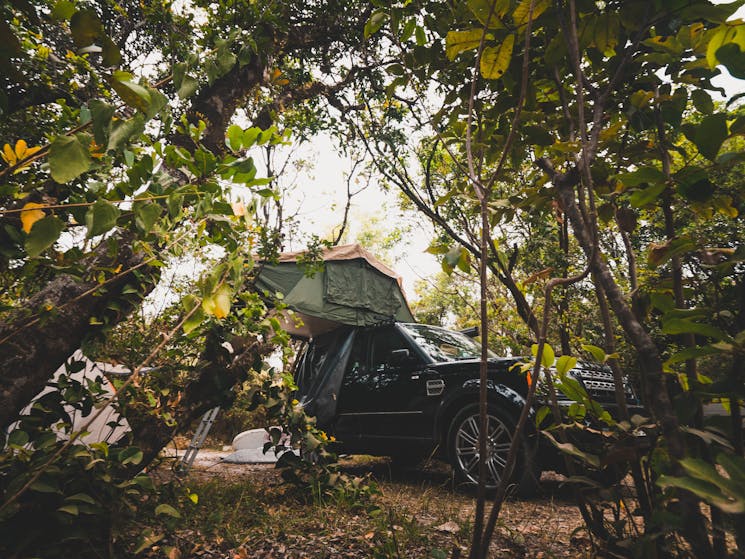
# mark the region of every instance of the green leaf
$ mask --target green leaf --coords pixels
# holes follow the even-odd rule
[[[184,323],[183,328],[185,333],[189,334],[199,326],[204,319],[205,315],[203,308],[199,303],[198,298],[193,295],[187,295],[182,302],[183,305],[187,313],[191,311],[195,306],[199,305],[199,307]]]
[[[79,512],[79,509],[77,505],[73,504],[69,504],[58,508],[57,509],[58,512],[63,512],[74,516],[78,516]]]
[[[637,208],[642,208],[655,203],[661,194],[662,194],[666,187],[666,183],[657,183],[640,190],[636,190],[629,196],[629,200],[632,207]]]
[[[467,0],[468,7],[481,24],[486,26],[488,21],[488,27],[491,29],[499,29],[505,27],[500,18],[505,16],[510,7],[510,0]]]
[[[151,100],[149,105],[145,111],[145,116],[148,120],[153,118],[161,112],[164,108],[168,106],[169,99],[165,95],[155,88],[147,87],[148,92],[149,91]]]
[[[486,47],[483,51],[480,63],[480,71],[483,77],[487,79],[498,79],[502,77],[510,65],[515,39],[514,35],[509,35],[496,47]]]
[[[134,82],[131,74],[121,71],[115,71],[110,79],[110,83],[112,87],[119,95],[126,104],[141,111],[146,112],[151,103],[151,96],[148,89]]]
[[[598,456],[583,452],[574,445],[570,443],[561,443],[556,440],[550,432],[546,431],[541,431],[550,441],[553,445],[564,453],[578,458],[590,465],[596,468],[600,468],[600,460]]]
[[[364,27],[364,38],[366,39],[379,31],[388,18],[388,16],[385,12],[381,11],[377,11],[372,14],[370,18],[366,23]]]
[[[173,70],[173,81],[180,99],[185,99],[191,96],[198,88],[199,83],[197,79],[186,73],[187,67],[185,63],[179,63],[174,65]]]
[[[66,226],[60,219],[55,216],[47,216],[42,219],[35,222],[32,227],[29,234],[24,243],[24,247],[29,257],[35,257],[39,255],[55,243]]]
[[[170,516],[176,518],[180,518],[181,516],[179,512],[175,508],[168,504],[162,503],[156,507],[155,512],[156,515],[165,515]]]
[[[99,198],[89,209],[86,213],[85,217],[85,221],[87,229],[87,238],[91,238],[102,234],[108,231],[114,227],[120,214],[120,210],[108,201]]]
[[[542,366],[547,368],[553,366],[555,361],[555,352],[549,344],[544,343],[542,352],[541,361]],[[531,349],[532,355],[537,358],[538,344],[532,344]]]
[[[79,493],[72,495],[65,498],[65,501],[69,501],[82,502],[95,505],[96,501],[89,495],[85,493]]]
[[[141,203],[137,202],[134,207],[136,224],[139,229],[145,233],[149,233],[157,220],[161,216],[162,209],[159,204],[152,202]]]
[[[707,116],[702,121],[696,128],[695,136],[693,140],[700,153],[710,160],[714,161],[721,146],[728,134],[726,115],[721,113]]]
[[[58,0],[54,5],[51,11],[50,15],[51,19],[58,21],[63,20],[69,20],[75,12],[75,3],[68,0]]]
[[[10,445],[21,447],[25,445],[29,442],[29,435],[24,431],[17,429],[12,431],[8,437],[7,442]]]
[[[41,480],[36,480],[30,487],[31,490],[40,493],[60,493],[59,489],[51,484]]]
[[[240,126],[236,125],[231,125],[228,129],[226,134],[228,146],[233,152],[237,152],[241,150],[243,139],[244,131]]]
[[[416,20],[413,18],[409,18],[406,22],[399,36],[400,41],[403,43],[410,39],[414,33],[416,26]]]
[[[704,114],[712,114],[714,110],[714,105],[710,95],[706,91],[699,89],[695,89],[692,94],[692,100],[695,107],[698,111]]]
[[[446,38],[446,55],[449,60],[453,60],[463,51],[475,49],[480,44],[482,33],[482,29],[470,29],[462,31],[448,31]],[[487,34],[487,38],[491,38],[491,35]]]
[[[422,26],[417,25],[415,29],[415,34],[416,42],[417,46],[422,46],[426,45],[427,41],[426,32]]]
[[[594,345],[588,344],[582,344],[582,349],[587,352],[591,354],[594,360],[599,363],[605,363],[607,357],[605,351],[601,348]]]
[[[120,64],[122,60],[121,52],[117,46],[108,35],[102,35],[100,41],[102,44],[102,60],[104,65],[108,67],[116,66]]]
[[[459,246],[455,246],[446,252],[442,262],[443,268],[449,275],[458,266],[461,270],[463,266],[469,266],[467,251],[465,248]]]
[[[732,25],[726,24],[720,26],[711,36],[707,45],[706,55],[706,59],[710,69],[714,69],[720,60],[720,50],[729,45],[739,46],[741,50],[745,50],[745,25]]]
[[[677,477],[665,475],[661,475],[655,483],[662,488],[673,487],[684,489],[693,493],[705,501],[719,508],[724,512],[732,514],[740,514],[745,512],[745,501],[741,500],[731,500],[726,497],[716,485],[703,480],[690,477]]]
[[[631,187],[635,187],[645,183],[660,183],[665,181],[666,177],[659,169],[649,166],[644,166],[632,172],[618,174],[616,178],[626,186]]]
[[[88,46],[94,43],[102,32],[102,25],[95,12],[89,9],[85,9],[77,12],[73,15],[70,21],[70,28],[75,46],[79,48]]]
[[[132,138],[138,136],[144,131],[145,125],[145,116],[140,113],[131,118],[126,120],[118,120],[113,123],[106,151],[117,150],[125,144]]]
[[[745,487],[745,461],[742,457],[723,453],[717,455],[716,460],[724,469],[732,480],[742,487]]]
[[[80,135],[74,136],[57,136],[51,144],[48,158],[51,175],[55,182],[61,183],[66,183],[76,178],[85,172],[90,168],[92,161],[87,145],[81,144],[81,139],[90,138],[90,136]]]
[[[708,324],[695,322],[689,319],[677,318],[663,319],[662,328],[662,333],[673,335],[688,333],[698,334],[704,336],[713,338],[718,340],[727,339],[729,335],[717,328]]]
[[[745,47],[741,48],[742,46],[732,43],[721,46],[717,51],[716,54],[717,59],[724,65],[732,76],[739,79],[745,79]]]
[[[535,419],[535,423],[536,427],[540,427],[544,420],[550,413],[551,411],[549,407],[544,405],[536,412]]]
[[[577,365],[577,358],[567,355],[563,355],[557,359],[556,366],[556,370],[559,375],[564,375],[567,373]]]
[[[465,249],[463,249],[457,262],[457,266],[461,271],[465,273],[469,273],[471,268],[470,261],[470,256],[469,252]]]
[[[141,463],[144,457],[143,453],[139,448],[135,447],[126,447],[119,455],[119,460],[122,465],[131,464],[136,465]]]
[[[112,119],[115,111],[115,107],[98,99],[94,99],[89,102],[89,109],[91,113],[92,121],[92,126],[95,142],[102,146],[107,144],[108,137]]]
[[[570,376],[564,376],[558,381],[556,383],[557,388],[570,399],[577,402],[589,402],[589,397],[583,386],[582,386],[578,380]]]
[[[684,197],[688,200],[702,202],[709,200],[714,194],[716,187],[709,178],[709,173],[705,169],[698,167],[686,167],[675,174],[676,190]]]
[[[522,131],[526,136],[530,143],[534,145],[545,146],[550,146],[555,142],[555,138],[549,131],[542,127],[535,125],[522,126]]]

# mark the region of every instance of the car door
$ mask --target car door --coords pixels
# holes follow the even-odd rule
[[[421,440],[431,438],[431,427],[423,416],[422,399],[417,397],[425,382],[421,375],[425,362],[409,341],[391,324],[367,332],[365,341],[353,349],[342,386],[339,405],[338,430],[341,437],[346,436],[348,441],[359,440],[371,450],[380,451],[386,444],[404,440]],[[363,347],[367,354],[367,360],[362,358]]]

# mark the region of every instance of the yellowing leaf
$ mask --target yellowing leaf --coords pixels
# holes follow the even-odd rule
[[[232,294],[228,287],[223,286],[214,294],[214,316],[219,319],[225,318],[230,311]]]
[[[16,156],[13,150],[10,145],[6,143],[3,148],[3,150],[1,155],[3,159],[9,166],[13,166],[16,164],[17,160]]]
[[[464,51],[476,48],[480,44],[482,33],[482,29],[471,29],[462,31],[449,31],[446,37],[446,55],[449,60],[454,60],[457,55]],[[488,33],[487,38],[491,37]]]
[[[484,49],[481,59],[480,68],[482,76],[487,79],[498,79],[502,77],[510,65],[515,39],[514,35],[510,35],[497,47],[488,47]]]
[[[550,6],[551,2],[550,0],[534,0],[532,15],[530,11],[531,0],[522,0],[513,13],[513,23],[518,26],[528,23],[529,19],[535,20]]]
[[[28,202],[23,207],[20,216],[22,224],[22,228],[25,233],[29,234],[34,223],[44,218],[46,214],[41,210],[35,208],[44,208],[43,204],[32,202]]]
[[[745,25],[737,25],[733,26],[728,24],[722,24],[719,28],[712,30],[706,52],[706,59],[709,66],[712,69],[716,67],[720,61],[716,55],[718,49],[727,44],[734,43],[738,45],[741,51],[745,49]]]
[[[11,167],[16,165],[20,162],[29,157],[30,157],[41,149],[39,146],[29,148],[25,140],[20,139],[15,143],[15,148],[11,148],[10,144],[5,144],[0,155]],[[13,172],[15,173],[19,172],[28,165],[23,165]]]
[[[554,365],[555,359],[555,352],[549,344],[544,343],[543,349],[541,357],[541,362],[542,366],[548,368]],[[538,344],[532,344],[531,351],[534,357],[537,357],[538,348]]]
[[[487,26],[492,29],[500,28],[504,28],[504,24],[500,21],[510,9],[510,0],[468,0],[466,3],[471,11],[481,24]]]

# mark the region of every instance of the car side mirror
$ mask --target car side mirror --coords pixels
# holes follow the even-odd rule
[[[409,349],[398,349],[391,351],[389,359],[390,365],[395,366],[399,366],[404,364],[410,361],[410,353]]]

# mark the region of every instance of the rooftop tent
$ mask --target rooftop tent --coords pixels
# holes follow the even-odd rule
[[[402,290],[400,277],[358,244],[333,247],[322,251],[323,269],[311,275],[306,274],[307,267],[303,260],[304,252],[285,253],[280,255],[277,264],[263,263],[255,282],[256,289],[283,294],[284,302],[303,323],[298,323],[285,312],[282,316],[282,325],[292,336],[308,339],[333,330],[343,325],[352,326],[367,326],[386,321],[414,322],[414,318],[409,308]]]

